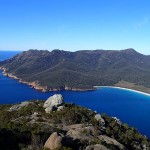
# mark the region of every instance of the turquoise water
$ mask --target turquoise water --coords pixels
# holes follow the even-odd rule
[[[103,87],[94,91],[82,92],[65,91],[55,92],[43,93],[35,90],[24,84],[19,83],[18,81],[7,77],[2,75],[2,72],[0,72],[0,104],[16,103],[27,100],[37,99],[41,99],[45,100],[50,96],[56,93],[59,93],[63,95],[66,102],[74,102],[74,103],[82,106],[87,107],[98,112],[102,113],[104,112],[111,116],[115,116],[119,118],[123,122],[127,123],[132,126],[136,128],[142,133],[150,137],[150,96],[148,96],[131,91],[119,89]]]

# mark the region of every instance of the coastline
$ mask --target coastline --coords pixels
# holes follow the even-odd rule
[[[84,89],[79,88],[75,88],[67,87],[67,86],[59,88],[60,87],[56,88],[49,88],[46,86],[41,86],[38,81],[29,82],[22,80],[24,79],[19,78],[16,76],[10,73],[7,73],[7,69],[6,68],[2,66],[1,68],[0,66],[0,70],[2,70],[2,74],[5,76],[7,76],[11,78],[19,81],[19,83],[25,84],[36,90],[43,92],[53,92],[65,90],[68,91],[79,91],[77,92],[84,91],[91,91],[97,89],[93,87],[93,88],[86,89],[82,88]]]
[[[19,83],[25,84],[36,90],[43,92],[53,92],[65,90],[68,91],[75,91],[79,92],[90,91],[95,90],[99,88],[105,87],[112,88],[116,88],[124,90],[126,90],[134,92],[148,96],[150,96],[150,93],[148,93],[144,92],[129,88],[125,87],[115,86],[93,86],[93,88],[89,89],[73,88],[65,86],[66,87],[60,88],[49,88],[46,86],[41,86],[38,81],[29,82],[25,81],[10,73],[7,73],[7,69],[4,67],[0,67],[0,70],[2,70],[2,74],[5,76],[7,76],[11,78],[19,81]]]
[[[0,70],[2,70],[2,74],[5,76],[7,76],[11,78],[19,81],[19,83],[25,84],[36,90],[43,92],[53,92],[65,90],[68,91],[74,91],[79,92],[90,91],[97,90],[95,89],[106,87],[111,88],[115,88],[119,89],[126,90],[134,92],[148,96],[150,96],[150,93],[148,93],[141,91],[125,87],[115,86],[116,85],[112,86],[93,86],[93,88],[86,89],[82,88],[83,89],[79,88],[75,88],[67,87],[67,86],[59,88],[60,87],[56,88],[49,88],[46,86],[41,86],[38,81],[29,82],[22,80],[24,79],[19,78],[16,76],[10,73],[7,73],[7,69],[4,67],[0,67]]]
[[[107,87],[105,88],[109,87],[107,88],[113,88],[125,90],[134,92],[148,96],[150,96],[150,94],[148,93],[136,90],[123,87],[111,86],[93,86],[96,88],[100,88]]]

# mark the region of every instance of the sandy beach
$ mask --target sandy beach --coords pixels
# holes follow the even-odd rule
[[[96,88],[100,88],[107,87],[105,88],[109,87],[107,88],[113,88],[125,90],[131,91],[142,94],[148,96],[150,96],[150,94],[136,90],[131,89],[127,88],[120,87],[110,86],[93,86]]]

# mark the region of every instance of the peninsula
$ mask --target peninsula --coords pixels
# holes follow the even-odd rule
[[[19,80],[19,82],[27,84],[38,90],[40,90],[44,92],[48,91],[69,90],[81,91],[88,90],[94,90],[96,86],[117,86],[136,90],[148,93],[150,93],[150,56],[144,55],[137,52],[133,49],[128,49],[124,50],[83,50],[72,52],[61,50],[55,50],[51,51],[43,50],[31,50],[25,51],[17,55],[10,59],[0,62],[0,67],[3,71],[3,74],[13,78]]]

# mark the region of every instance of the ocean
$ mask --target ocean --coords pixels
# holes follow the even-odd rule
[[[15,104],[21,102],[21,101],[34,100],[40,99],[41,100],[45,100],[50,96],[57,93],[63,95],[65,102],[72,102],[78,105],[80,105],[88,108],[98,112],[99,113],[105,113],[109,115],[110,116],[114,116],[118,118],[124,123],[126,123],[138,129],[140,132],[144,134],[150,138],[150,96],[139,93],[132,91],[120,89],[115,88],[107,87],[98,88],[97,90],[93,91],[77,92],[71,91],[67,91],[51,92],[43,93],[32,88],[24,84],[19,83],[18,81],[2,75],[2,71],[0,71],[0,104]],[[5,59],[7,59],[15,55],[20,52],[1,52],[0,50],[0,59],[1,61]]]
[[[21,52],[19,51],[4,51],[0,50],[0,61],[10,58],[15,55]]]

